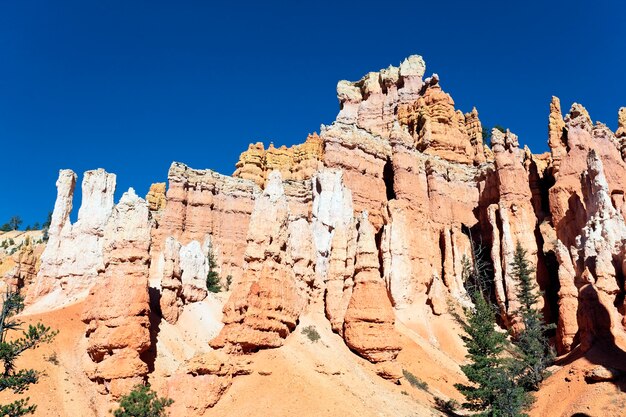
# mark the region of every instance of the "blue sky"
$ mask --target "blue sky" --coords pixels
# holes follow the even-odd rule
[[[165,181],[170,163],[175,159],[197,168],[209,168],[231,175],[238,157],[251,141],[289,145],[303,141],[308,133],[319,130],[319,124],[330,124],[339,110],[334,88],[339,79],[356,80],[366,73],[397,63],[410,54],[421,54],[427,62],[427,74],[439,73],[443,88],[453,96],[459,109],[467,111],[476,106],[485,125],[499,124],[508,127],[536,152],[546,151],[548,106],[552,95],[560,96],[565,112],[574,100],[586,106],[594,120],[601,120],[615,130],[618,108],[626,105],[626,6],[620,1],[537,1],[515,2],[490,1],[300,2],[257,2],[70,0],[0,0],[0,139],[3,151],[0,166],[0,224],[17,214],[27,223],[42,222],[53,207],[58,169],[69,168],[78,173],[100,167],[118,175],[117,199],[131,185],[143,196],[152,182]]]

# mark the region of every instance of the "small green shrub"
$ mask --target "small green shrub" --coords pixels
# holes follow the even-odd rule
[[[421,389],[425,391],[428,391],[428,384],[417,377],[407,370],[403,369],[403,375],[405,379],[409,382],[411,386]]]
[[[226,278],[226,289],[227,291],[230,290],[230,289],[232,282],[233,277],[229,273]]]
[[[409,395],[408,392],[407,392],[403,390],[402,392],[401,390],[401,394],[404,395],[408,396]]]
[[[114,417],[167,417],[165,409],[173,403],[173,400],[166,398],[158,398],[156,392],[152,391],[149,385],[137,385],[128,395],[124,396],[120,399],[120,407],[114,411]]]
[[[59,365],[59,363],[56,352],[53,352],[45,359],[49,362],[55,365]]]
[[[208,292],[216,293],[221,292],[222,288],[220,284],[220,277],[216,270],[217,266],[217,263],[214,255],[212,249],[210,249],[207,257],[209,269],[207,274],[206,283]]]
[[[456,410],[461,406],[457,401],[453,399],[445,400],[439,396],[434,398],[436,406],[436,409],[448,415],[456,415]]]
[[[302,333],[306,335],[310,341],[315,342],[317,342],[321,337],[314,326],[310,325],[304,328],[303,327]]]

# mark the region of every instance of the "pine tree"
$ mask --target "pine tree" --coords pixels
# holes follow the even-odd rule
[[[526,251],[518,241],[516,248],[512,265],[512,274],[517,282],[517,296],[521,307],[513,313],[521,319],[523,328],[516,337],[515,343],[521,353],[522,366],[520,372],[519,383],[527,390],[538,390],[540,384],[546,375],[546,369],[554,359],[554,353],[550,347],[546,333],[555,326],[545,324],[541,312],[535,308],[540,295],[533,277],[533,269],[529,264],[526,258]]]
[[[4,366],[4,371],[0,376],[0,392],[6,389],[10,389],[19,394],[27,390],[29,385],[38,382],[39,373],[32,369],[16,369],[16,360],[26,350],[36,348],[39,344],[50,342],[57,333],[39,322],[36,326],[30,325],[27,331],[23,332],[23,336],[7,342],[7,333],[18,329],[22,323],[13,317],[24,308],[23,297],[16,291],[8,290],[4,298],[2,308],[0,312],[0,361]],[[36,405],[28,404],[29,398],[18,400],[6,405],[0,405],[0,416],[21,416],[34,413]]]
[[[466,334],[462,338],[467,348],[469,363],[460,367],[471,383],[470,385],[456,384],[456,388],[466,397],[465,408],[478,412],[477,416],[494,417],[520,417],[525,415],[522,411],[530,402],[530,397],[517,382],[518,371],[521,367],[520,361],[510,355],[511,346],[505,333],[496,330],[496,307],[490,302],[492,284],[489,267],[482,257],[485,248],[472,245],[473,261],[463,258],[463,278],[469,294],[474,304],[474,308],[465,310],[465,319],[457,317]]]
[[[214,256],[212,249],[209,249],[208,258],[207,256],[209,266],[209,270],[207,274],[206,285],[207,283],[207,290],[211,292],[216,293],[221,291],[220,277],[216,270],[217,266],[217,263]]]
[[[128,395],[124,396],[120,399],[120,407],[114,411],[114,417],[165,417],[167,414],[165,409],[173,403],[173,400],[166,398],[158,398],[157,394],[151,390],[149,385],[137,385]]]
[[[479,291],[473,291],[472,298],[475,306],[474,310],[466,310],[467,321],[462,325],[466,334],[462,337],[468,350],[469,364],[460,367],[472,385],[456,384],[456,388],[466,397],[465,408],[475,411],[480,411],[479,416],[505,416],[509,417],[524,416],[520,411],[528,402],[524,389],[515,385],[514,360],[503,357],[507,342],[506,335],[495,330],[495,310]]]

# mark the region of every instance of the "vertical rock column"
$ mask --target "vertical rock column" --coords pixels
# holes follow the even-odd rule
[[[382,278],[380,274],[378,252],[374,237],[374,230],[365,212],[360,218],[358,236],[354,283],[354,289],[346,312],[344,326],[344,338],[347,345],[361,356],[373,363],[377,364],[377,372],[385,378],[398,380],[401,376],[400,368],[394,361],[398,353],[401,349],[398,337],[394,327],[395,315]]]
[[[29,294],[27,302],[31,304],[47,294],[53,293],[46,308],[59,307],[70,302],[80,300],[86,296],[104,268],[103,257],[103,234],[114,204],[113,198],[115,189],[116,176],[101,169],[85,172],[82,184],[82,202],[78,214],[78,220],[72,225],[69,217],[72,210],[72,200],[77,176],[70,170],[61,170],[57,182],[57,196],[49,232],[49,240],[41,258],[41,265],[36,282]]]
[[[150,310],[148,289],[150,230],[148,204],[130,189],[115,207],[104,232],[105,271],[101,273],[86,302],[82,319],[87,325],[86,333],[88,358],[85,358],[85,369],[89,378],[102,384],[105,392],[109,392],[116,398],[130,391],[134,385],[142,381],[148,372],[148,365],[141,359],[141,354],[150,348],[149,314]]]
[[[248,353],[264,348],[273,348],[281,346],[285,337],[295,328],[301,305],[296,290],[295,274],[287,254],[289,208],[285,195],[279,171],[273,171],[263,193],[256,202],[250,222],[245,259],[246,265],[242,279],[234,284],[234,289],[224,308],[223,320],[225,325],[218,336],[209,343],[214,348],[225,348],[230,351]]]

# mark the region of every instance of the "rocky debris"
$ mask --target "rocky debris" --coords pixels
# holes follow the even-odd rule
[[[165,207],[166,201],[166,183],[155,183],[151,184],[148,194],[146,196],[146,200],[150,211],[161,211]]]
[[[308,136],[304,143],[290,147],[282,146],[276,149],[272,143],[266,150],[261,142],[250,144],[249,149],[241,154],[233,176],[254,181],[259,187],[264,187],[270,173],[274,170],[278,170],[285,181],[294,180],[298,181],[308,179],[320,168],[324,150],[323,143],[316,132]]]
[[[186,362],[180,367],[182,368],[167,380],[167,397],[176,399],[168,410],[172,415],[181,416],[203,416],[206,410],[216,404],[224,393],[232,384],[233,379],[240,375],[248,375],[252,372],[250,366],[250,361],[245,359],[236,359],[220,351],[214,351],[203,354],[199,354]]]
[[[41,245],[37,245],[29,239],[22,246],[19,251],[13,255],[14,267],[7,275],[8,280],[4,282],[14,288],[24,288],[26,293],[34,281],[35,281],[37,273],[37,263],[41,255],[43,248]]]
[[[225,325],[218,336],[210,343],[213,348],[226,347],[228,351],[249,352],[264,348],[280,347],[285,337],[294,329],[303,303],[297,295],[295,274],[287,255],[289,208],[279,172],[273,171],[263,193],[256,201],[250,221],[245,259],[246,267],[242,279],[234,284],[234,289],[224,308],[223,321]]]
[[[140,383],[148,372],[148,365],[140,356],[151,347],[150,334],[148,280],[149,265],[150,227],[149,210],[146,202],[137,196],[132,188],[122,196],[119,203],[113,208],[110,219],[103,231],[104,269],[97,278],[96,283],[89,293],[82,319],[87,325],[86,331],[88,356],[84,362],[86,374],[92,380],[101,384],[104,391],[112,394],[115,399],[130,391],[135,384]]]
[[[600,365],[588,370],[585,373],[585,380],[588,382],[602,382],[613,381],[619,378],[623,375],[623,372],[617,369],[604,366]]]
[[[367,213],[364,212],[359,220],[359,224],[354,283],[354,287],[345,316],[344,325],[344,339],[349,347],[361,356],[378,365],[382,377],[398,380],[401,376],[400,367],[391,365],[401,348],[398,337],[394,327],[395,317],[379,268],[378,252],[374,238],[374,230],[368,219]]]
[[[104,230],[114,205],[113,199],[116,176],[101,169],[85,172],[82,185],[82,202],[76,223],[71,224],[69,217],[72,210],[72,202],[76,180],[76,174],[70,170],[61,170],[57,182],[57,197],[48,234],[49,239],[41,258],[41,264],[36,281],[27,297],[27,304],[33,304],[47,294],[51,304],[44,308],[58,308],[65,304],[84,298],[95,283],[99,274],[104,270],[104,257],[103,242]]]

